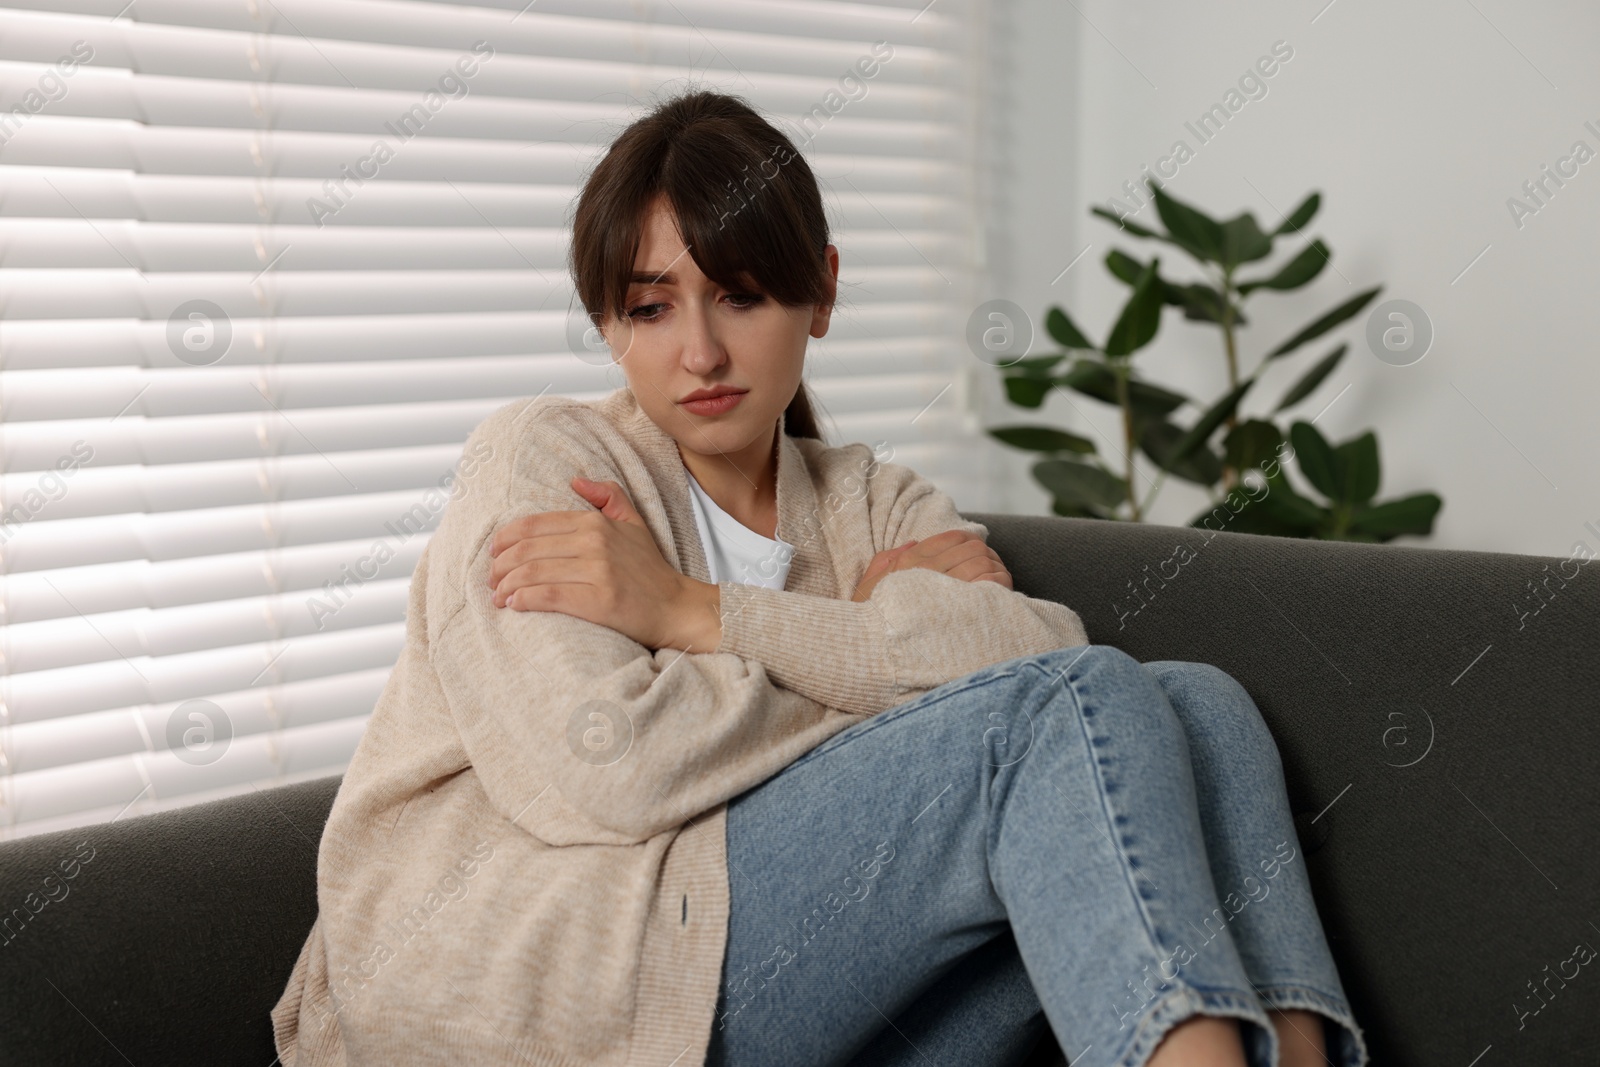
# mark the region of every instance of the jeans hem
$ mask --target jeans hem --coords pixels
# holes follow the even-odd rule
[[[1163,995],[1138,1024],[1128,1043],[1111,1063],[1115,1067],[1143,1067],[1167,1032],[1196,1015],[1232,1017],[1251,1021],[1260,1028],[1264,1049],[1246,1033],[1240,1033],[1250,1067],[1269,1067],[1277,1062],[1278,1054],[1276,1031],[1255,995],[1246,991],[1224,990],[1203,990],[1183,985]],[[1253,1048],[1257,1053],[1256,1058],[1249,1058]]]
[[[1328,1059],[1338,1067],[1367,1067],[1369,1056],[1363,1034],[1345,1000],[1309,987],[1297,985],[1275,985],[1256,987],[1257,997],[1268,1010],[1308,1010],[1319,1013],[1339,1027],[1338,1049],[1328,1049]]]

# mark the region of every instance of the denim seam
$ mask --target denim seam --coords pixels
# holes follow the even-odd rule
[[[1121,862],[1126,884],[1143,923],[1148,946],[1158,960],[1163,955],[1155,930],[1155,924],[1138,890],[1126,852],[1117,837],[1116,813],[1110,810],[1110,802],[1105,790],[1103,778],[1083,711],[1083,699],[1077,688],[1077,679],[1068,672],[1062,672],[1065,682],[1064,688],[1070,693],[1076,708],[1076,718],[1085,747],[1091,773],[1101,801],[1102,813],[1106,818],[1107,836]],[[1041,674],[1050,675],[1047,667],[1031,658],[1021,665],[1035,667]]]
[[[1277,983],[1255,985],[1257,994],[1275,995],[1281,993],[1292,995],[1305,994],[1326,1001],[1331,1009],[1335,1008],[1342,1011],[1349,1011],[1348,1005],[1344,1002],[1344,998],[1309,985],[1294,983]]]

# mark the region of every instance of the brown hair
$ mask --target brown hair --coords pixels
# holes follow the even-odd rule
[[[824,253],[830,234],[814,173],[789,139],[737,96],[695,90],[665,101],[625,128],[585,181],[575,211],[569,264],[577,292],[593,323],[626,313],[625,300],[642,234],[645,208],[657,194],[664,194],[677,216],[677,225],[691,257],[708,279],[729,290],[755,288],[787,308],[830,303]],[[803,380],[784,413],[782,429],[791,436],[822,439],[808,388]]]

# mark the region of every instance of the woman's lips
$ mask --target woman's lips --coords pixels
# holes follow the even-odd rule
[[[740,392],[726,394],[711,398],[680,402],[681,407],[696,415],[707,416],[722,414],[732,409],[742,400],[746,393]]]

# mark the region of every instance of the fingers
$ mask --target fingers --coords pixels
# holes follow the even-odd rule
[[[962,530],[951,530],[922,540],[917,550],[903,551],[895,560],[892,569],[897,571],[918,568],[934,570],[965,581],[990,580],[1008,589],[1014,589],[1010,573],[997,553],[979,537]]]
[[[602,517],[598,511],[552,511],[521,516],[511,520],[496,529],[490,543],[490,556],[497,556],[508,547],[526,539],[572,532],[582,528],[584,523],[595,523]]]
[[[952,548],[966,544],[978,545],[986,549],[987,545],[981,538],[964,530],[955,529],[943,532],[920,540],[908,553],[909,558],[903,557],[901,567],[921,565],[923,561],[933,558]]]
[[[595,481],[577,475],[571,481],[573,488],[583,497],[598,508],[608,518],[618,521],[644,523],[619,483],[613,480]]]
[[[496,607],[512,607],[519,610],[544,609],[567,594],[554,592],[562,587],[582,585],[600,586],[599,562],[594,560],[564,560],[536,559],[515,567],[495,585],[491,592],[491,599]]]
[[[908,550],[899,557],[895,565],[896,570],[921,567],[947,572],[954,566],[970,559],[983,558],[998,562],[998,557],[994,556],[983,541],[959,531],[948,532],[964,535],[953,539],[942,533],[932,538],[925,539],[915,548]]]
[[[967,582],[983,580],[991,580],[1011,589],[1011,577],[1004,567],[985,557],[966,561],[945,572],[951,576]]]
[[[511,542],[506,548],[493,556],[487,581],[490,586],[497,586],[514,570],[532,560],[564,560],[569,566],[574,559],[599,556],[603,551],[604,531],[592,525],[579,523],[577,528],[566,531],[539,534]],[[599,513],[588,513],[597,517]]]

